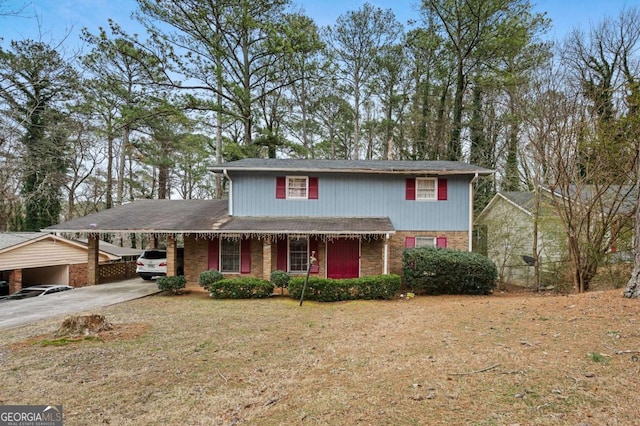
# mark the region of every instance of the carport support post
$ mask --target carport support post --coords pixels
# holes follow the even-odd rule
[[[174,235],[168,235],[166,239],[167,270],[166,275],[168,277],[175,276],[177,271],[177,253],[176,240]]]
[[[99,241],[98,234],[87,234],[88,246],[88,251],[87,274],[87,285],[95,285],[99,284],[99,273],[98,269],[99,249]]]

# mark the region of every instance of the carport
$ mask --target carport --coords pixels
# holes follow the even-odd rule
[[[166,240],[167,263],[167,276],[176,275],[177,259],[177,237],[182,236],[193,240],[210,238],[224,222],[228,220],[226,200],[139,200],[83,217],[78,218],[45,228],[43,231],[58,235],[66,235],[74,238],[87,237],[87,285],[99,284],[98,263],[98,254],[100,250],[100,237],[126,234],[147,234],[154,238],[162,238]],[[185,266],[189,261],[189,254],[185,253]]]
[[[15,233],[0,233],[0,280],[9,281],[9,292],[12,293],[25,286],[40,284],[62,284],[76,286],[81,286],[85,284],[87,265],[87,247],[80,243],[58,236],[42,232],[19,232]],[[97,252],[96,262],[106,262],[118,259],[118,257],[104,252]]]

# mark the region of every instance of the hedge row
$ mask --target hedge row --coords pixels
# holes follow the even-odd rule
[[[489,294],[496,287],[497,271],[496,265],[486,257],[477,253],[460,251],[448,249],[423,247],[419,248],[408,249],[403,252],[403,270],[406,284],[415,291],[423,291],[428,294]]]
[[[223,279],[208,284],[208,288],[211,297],[218,299],[230,298],[233,299],[258,298],[265,298],[271,296],[274,289],[274,285],[266,280],[248,277]]]
[[[304,299],[323,302],[330,302],[346,300],[364,299],[368,300],[377,299],[390,299],[395,296],[400,286],[401,280],[400,276],[396,275],[381,275],[377,276],[370,276],[358,278],[337,280],[314,277],[310,277],[305,292]],[[305,280],[303,277],[294,277],[289,281],[288,288],[290,297],[296,299],[300,299]]]

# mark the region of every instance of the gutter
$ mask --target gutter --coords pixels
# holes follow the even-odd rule
[[[475,176],[471,180],[469,186],[469,213],[468,236],[468,251],[471,252],[473,247],[472,243],[473,239],[473,214],[474,210],[473,206],[474,192],[473,187],[474,183],[478,180],[479,174],[475,172]]]
[[[226,177],[229,182],[228,203],[228,216],[233,216],[233,183],[230,177],[226,168],[222,170],[223,175]]]

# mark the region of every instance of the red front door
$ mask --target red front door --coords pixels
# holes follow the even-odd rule
[[[332,279],[353,278],[359,277],[360,255],[360,241],[356,239],[339,239],[327,243],[327,277]]]

